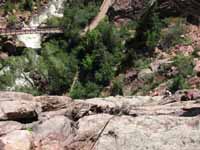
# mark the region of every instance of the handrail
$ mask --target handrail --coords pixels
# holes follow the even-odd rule
[[[19,29],[15,28],[17,29],[13,28],[0,28],[0,35],[6,36],[10,35],[14,35],[29,34],[47,34],[60,33],[64,33],[64,29],[61,27],[40,27],[38,28],[25,28]]]

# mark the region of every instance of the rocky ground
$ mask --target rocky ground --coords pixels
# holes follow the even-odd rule
[[[122,90],[124,95],[149,95],[147,96],[122,96],[76,100],[66,96],[39,96],[35,97],[29,94],[13,92],[0,92],[0,150],[148,150],[199,150],[200,144],[200,90],[198,90],[200,83],[200,49],[199,51],[200,43],[199,26],[187,23],[186,26],[187,32],[177,36],[190,40],[183,43],[179,43],[169,48],[159,49],[159,45],[155,50],[156,56],[146,65],[138,69],[133,67],[128,69],[123,75],[124,77]],[[120,26],[120,23],[140,18],[143,13],[144,4],[144,0],[118,0],[110,9],[108,14],[110,19],[114,20],[115,24]],[[192,90],[179,90],[174,93],[169,91],[168,83],[181,73],[183,74],[189,86]],[[0,59],[7,59],[9,54],[1,52]],[[183,57],[180,62],[173,58],[179,55]],[[191,56],[192,62],[185,66],[187,62]],[[108,94],[103,94],[106,96],[112,93],[107,89]],[[183,71],[192,70],[192,74]],[[113,87],[111,83],[108,89]],[[5,20],[2,25],[6,25]],[[183,0],[184,4],[188,1]],[[171,25],[166,28],[169,30]],[[195,0],[190,2],[196,3]],[[155,85],[151,85],[154,81]],[[120,78],[120,75],[115,78]],[[176,61],[180,63],[175,64]],[[151,87],[144,87],[149,85]]]
[[[71,98],[63,96],[44,96],[34,97],[30,94],[10,92],[0,92],[0,149],[3,150],[95,150],[146,150],[157,150],[161,149],[166,150],[198,150],[200,145],[200,123],[199,119],[200,109],[200,91],[196,90],[178,91],[173,95],[165,97],[159,96],[154,97],[144,96],[120,97],[121,96],[102,98],[98,98],[83,100],[72,100]]]

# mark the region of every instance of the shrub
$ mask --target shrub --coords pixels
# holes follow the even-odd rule
[[[62,24],[62,18],[54,17],[52,17],[47,20],[47,25],[50,26],[56,26],[54,27],[58,26],[61,26]]]
[[[65,5],[64,16],[62,23],[62,24],[65,28],[65,36],[67,37],[71,37],[78,36],[79,32],[93,19],[96,15],[98,11],[98,3],[94,1],[91,0],[87,1],[78,0],[75,0],[71,1],[67,1]],[[75,12],[77,13],[74,13]]]
[[[191,44],[191,40],[189,38],[185,37],[181,37],[181,35],[182,35],[186,32],[185,29],[185,25],[184,27],[185,21],[183,18],[179,18],[173,23],[175,24],[170,27],[168,27],[167,31],[163,32],[161,35],[160,46],[164,49],[168,49],[178,44],[182,44],[187,45]]]
[[[169,90],[173,93],[174,93],[178,90],[187,89],[189,88],[189,86],[186,79],[181,75],[180,75],[176,76],[176,77],[172,79],[172,83],[169,87]]]
[[[111,90],[111,94],[112,96],[119,95],[123,95],[123,78],[119,78],[121,79],[115,79],[112,83],[113,85]]]
[[[64,49],[63,49],[59,46],[61,41],[55,41],[53,40],[44,44],[44,48],[42,50],[41,57],[43,58],[41,63],[43,63],[44,69],[42,70],[40,70],[43,75],[44,73],[48,81],[48,92],[51,94],[60,94],[67,91],[72,83],[73,79],[73,78],[77,70],[77,61],[75,57],[75,56],[66,53]]]
[[[179,72],[179,74],[183,76],[183,77],[187,77],[192,75],[194,74],[193,70],[194,66],[193,61],[193,57],[191,56],[177,55],[174,59],[173,65],[176,66]]]
[[[84,86],[79,82],[77,82],[73,90],[71,91],[70,96],[75,99],[86,98],[90,98],[99,96],[100,92],[100,90],[101,88],[96,84],[92,82],[87,82]]]
[[[84,97],[85,95],[85,90],[81,83],[79,82],[77,82],[74,88],[71,92],[70,94],[69,92],[70,97],[72,97],[74,99],[79,99]]]
[[[137,58],[134,60],[134,67],[138,69],[139,70],[145,69],[149,67],[150,61],[151,63],[150,59],[142,56]]]
[[[193,51],[192,56],[197,57],[199,57],[200,49],[199,47],[197,47],[194,49],[194,53]]]
[[[17,20],[16,16],[14,15],[12,15],[8,17],[8,22],[9,26],[12,26],[16,24]]]
[[[157,5],[155,5],[150,8],[147,8],[145,13],[139,22],[137,27],[135,36],[130,42],[130,44],[134,50],[136,50],[141,53],[146,52],[152,52],[152,51],[157,45],[158,42],[160,38],[160,32],[163,26],[163,23],[159,16],[159,13],[156,12]]]
[[[149,49],[153,49],[157,44],[160,38],[160,35],[161,29],[163,26],[163,24],[160,18],[159,19],[159,14],[158,14],[154,12],[152,15],[150,20],[149,21],[151,22],[150,29],[149,27],[145,33],[146,39],[146,45]]]
[[[7,12],[11,12],[15,7],[14,3],[12,2],[10,1],[12,0],[7,0],[4,6],[4,11]]]

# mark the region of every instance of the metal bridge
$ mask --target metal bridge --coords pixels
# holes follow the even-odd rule
[[[30,34],[59,34],[64,33],[64,29],[61,27],[40,27],[38,28],[27,28],[17,29],[13,28],[15,29],[11,28],[0,28],[0,35],[3,36],[15,35]]]

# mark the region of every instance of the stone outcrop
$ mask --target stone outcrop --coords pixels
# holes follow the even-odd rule
[[[200,123],[199,119],[200,109],[200,91],[196,90],[184,90],[169,96],[139,96],[121,97],[121,96],[102,98],[95,98],[84,100],[74,100],[65,96],[39,96],[35,97],[29,94],[10,92],[0,92],[0,107],[1,113],[0,130],[0,150],[75,150],[131,150],[136,149],[141,150],[145,149],[154,150],[162,149],[167,150],[198,150],[200,145]]]
[[[115,2],[111,8],[109,12],[109,14],[110,18],[115,20],[116,21],[123,18],[124,19],[132,19],[136,20],[140,18],[144,14],[147,7],[154,2],[157,2],[158,10],[160,12],[164,14],[165,16],[170,15],[178,15],[193,16],[198,17],[200,16],[200,12],[198,9],[200,6],[200,2],[197,0],[148,0],[150,1],[142,0],[115,0]],[[194,17],[191,19],[194,20]]]
[[[0,137],[0,140],[3,145],[3,150],[31,150],[32,148],[33,135],[28,131],[24,130],[18,130],[11,132],[4,136]]]

